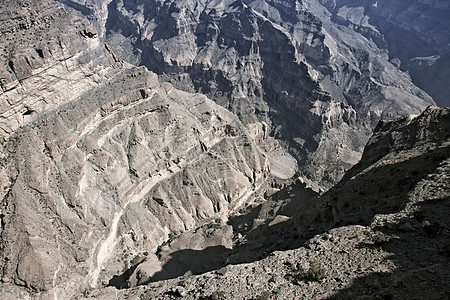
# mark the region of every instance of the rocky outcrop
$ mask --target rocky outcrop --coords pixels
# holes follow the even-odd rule
[[[108,46],[100,42],[94,28],[87,21],[80,19],[73,19],[72,26],[68,27],[66,22],[70,15],[62,9],[57,9],[51,1],[3,1],[2,6],[0,59],[0,100],[1,104],[0,135],[3,139],[8,136],[21,126],[36,120],[41,113],[54,109],[60,105],[74,100],[87,90],[106,82],[108,77],[114,76],[124,65],[112,52]]]
[[[389,62],[386,52],[357,32],[336,26],[318,3],[314,1],[132,1],[125,0],[103,1],[61,1],[67,9],[86,15],[103,33],[103,37],[126,60],[146,66],[161,78],[186,91],[204,93],[216,102],[237,114],[244,123],[265,122],[270,135],[280,140],[282,144],[297,161],[301,175],[325,190],[340,179],[346,170],[358,161],[364,145],[379,119],[420,112],[433,102],[430,97],[413,85],[408,77]]]
[[[212,234],[207,229],[208,224],[225,224],[229,215],[253,202],[271,182],[271,171],[291,177],[292,170],[270,164],[271,156],[286,155],[281,149],[269,156],[258,146],[276,147],[276,143],[265,134],[261,122],[246,128],[236,116],[203,95],[181,92],[168,83],[161,84],[155,74],[142,67],[134,67],[119,60],[106,44],[99,41],[95,32],[85,21],[71,16],[48,1],[40,1],[41,6],[31,1],[1,2],[2,11],[17,15],[9,20],[10,35],[41,38],[32,49],[21,39],[3,44],[9,55],[2,66],[9,75],[2,83],[3,92],[0,96],[5,105],[1,149],[1,261],[2,295],[19,297],[18,285],[36,292],[41,299],[51,298],[70,299],[90,289],[114,283],[117,275],[125,274],[137,266],[144,257],[154,258],[159,246],[178,235],[195,230],[205,230],[205,236]],[[197,239],[195,246],[199,249],[213,245],[225,248],[230,247],[229,239],[205,239]]]
[[[424,192],[420,189],[428,189],[420,183],[436,172],[442,173],[444,169],[439,166],[446,166],[446,162],[449,158],[450,118],[450,110],[430,107],[420,116],[410,116],[387,122],[381,121],[367,144],[361,161],[346,173],[342,181],[321,197],[328,206],[332,207],[333,223],[340,224],[348,222],[355,223],[366,223],[371,221],[375,213],[393,213],[418,204],[415,202],[424,200],[419,194]],[[429,193],[436,193],[437,198],[447,198],[447,185],[442,186],[443,192],[434,184]]]
[[[439,0],[435,1],[425,1],[421,0],[409,1],[398,1],[394,3],[390,1],[373,1],[321,0],[319,1],[330,11],[333,22],[350,27],[376,42],[380,48],[388,50],[391,61],[399,63],[402,70],[409,70],[414,83],[423,89],[432,96],[438,105],[446,107],[450,105],[450,95],[445,87],[445,81],[442,73],[448,74],[449,67],[448,58],[450,51],[450,21],[446,17],[450,12],[450,4],[446,1]]]
[[[302,201],[307,203],[301,210],[292,212],[292,218],[275,217],[269,226],[278,227],[279,232],[287,232],[289,228],[296,228],[295,236],[303,245],[294,250],[272,252],[268,257],[248,263],[228,266],[203,274],[194,276],[187,274],[180,277],[121,291],[117,294],[111,290],[95,291],[85,299],[107,299],[112,295],[134,299],[145,297],[153,299],[169,299],[176,296],[185,299],[213,298],[226,299],[291,299],[338,299],[417,298],[442,299],[448,295],[447,283],[450,278],[450,273],[448,269],[450,228],[449,212],[450,190],[449,180],[450,168],[450,110],[430,107],[422,115],[380,122],[366,147],[361,161],[345,175],[341,182],[322,196],[310,198],[284,198],[291,201]],[[254,248],[246,249],[254,253]]]
[[[105,27],[99,34],[112,42],[129,59],[151,58],[158,74],[122,61],[86,21],[70,15],[48,0],[1,1],[0,31],[2,29],[0,152],[0,299],[27,299],[118,298],[219,297],[223,289],[227,297],[269,297],[261,287],[284,298],[329,294],[338,285],[347,286],[361,275],[390,271],[398,273],[387,253],[355,247],[361,243],[380,244],[376,226],[401,231],[421,260],[406,259],[400,262],[420,275],[430,270],[444,274],[438,280],[447,282],[445,250],[443,238],[448,235],[447,208],[438,209],[448,196],[448,111],[428,108],[423,115],[380,124],[362,159],[337,186],[321,196],[311,190],[330,186],[355,161],[370,130],[380,117],[420,111],[431,99],[410,84],[408,77],[381,58],[372,41],[350,42],[354,33],[338,30],[313,3],[274,1],[169,2],[135,6],[115,1],[65,2]],[[128,20],[139,20],[143,38],[136,42],[133,33],[113,29]],[[323,290],[308,281],[323,279],[322,267],[333,268],[334,259],[347,263],[333,271]],[[407,183],[399,177],[387,182],[383,202],[377,196],[386,178],[391,178],[398,168],[406,169]],[[430,249],[423,249],[410,233],[431,234]],[[127,41],[152,47],[135,56],[128,51]],[[433,269],[419,268],[425,251],[432,256]],[[358,265],[363,273],[357,273],[354,258],[371,258]],[[175,87],[190,91],[203,91],[214,99],[184,91]],[[406,253],[400,244],[392,244],[397,254]],[[200,4],[189,13],[184,8],[196,3]],[[436,279],[428,274],[426,284]],[[97,8],[109,8],[100,15]],[[174,47],[183,41],[188,47]],[[336,48],[350,55],[344,58]],[[343,248],[338,256],[329,255]],[[329,260],[318,265],[315,260]],[[349,223],[354,225],[331,229]]]

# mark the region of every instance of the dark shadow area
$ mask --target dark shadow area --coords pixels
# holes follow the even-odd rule
[[[116,1],[111,1],[108,5],[108,17],[105,24],[105,28],[107,33],[118,32],[125,37],[130,37],[138,35],[138,29],[131,21],[126,18],[121,17],[118,12],[117,5]]]
[[[216,246],[212,247],[209,247],[203,250],[193,250],[189,249],[177,251],[170,254],[171,258],[169,261],[164,264],[162,270],[154,275],[151,279],[151,281],[159,281],[178,277],[183,275],[188,272],[194,275],[205,273],[219,268],[226,265],[228,255],[230,254],[231,250],[223,246]]]
[[[32,115],[32,114],[36,112],[37,111],[27,108],[27,110],[23,113],[21,114],[24,116]]]
[[[406,203],[409,201],[408,194],[415,186],[422,179],[429,173],[425,170],[417,169],[411,169],[415,164],[419,166],[424,164],[424,157],[416,157],[407,161],[370,170],[364,174],[347,181],[326,193],[323,197],[335,211],[337,216],[335,219],[336,225],[363,224],[368,224],[376,214],[380,214],[395,213],[405,208]],[[426,167],[433,171],[438,166],[431,163]]]
[[[232,225],[235,233],[239,233],[246,237],[243,243],[235,242],[233,250],[228,259],[227,264],[233,264],[248,263],[263,259],[275,251],[281,251],[295,249],[301,247],[307,239],[315,235],[317,231],[308,229],[304,232],[293,225],[292,220],[299,216],[298,212],[303,210],[310,203],[316,199],[317,194],[300,183],[295,181],[295,183],[284,187],[274,194],[267,198],[266,202],[255,207],[247,214],[231,218],[227,224]]]
[[[143,260],[140,261],[140,262],[127,269],[125,272],[119,275],[114,275],[109,281],[107,286],[113,286],[118,289],[122,289],[130,287],[129,286],[128,280],[136,269],[142,262]]]
[[[414,83],[429,94],[435,100],[437,105],[441,107],[450,107],[450,92],[447,84],[450,73],[450,50],[448,53],[436,57],[435,60],[427,58],[419,59],[421,58],[412,59],[409,64],[409,73]]]
[[[376,214],[385,214],[396,213],[404,209],[409,201],[409,194],[421,180],[436,172],[442,161],[448,157],[449,147],[434,149],[405,161],[379,167],[361,174],[356,169],[353,179],[347,178],[323,195],[319,196],[297,184],[293,184],[284,188],[269,198],[267,202],[255,208],[246,215],[231,219],[229,223],[235,228],[248,228],[248,232],[241,232],[247,238],[245,243],[235,245],[228,260],[228,264],[248,263],[265,258],[274,251],[281,251],[299,248],[309,239],[332,228],[349,225],[368,225]],[[277,223],[273,221],[277,215],[288,216],[289,220]],[[277,203],[273,207],[279,206],[277,211],[270,211],[271,203]],[[259,224],[254,221],[258,220],[266,219]]]
[[[353,177],[346,176],[341,182],[326,193],[319,196],[298,182],[284,187],[276,193],[268,197],[264,203],[254,207],[245,214],[231,218],[227,224],[233,227],[235,238],[232,250],[222,246],[209,247],[202,250],[185,249],[171,253],[160,271],[153,276],[149,281],[158,281],[179,277],[187,273],[196,275],[219,269],[230,264],[250,263],[264,258],[276,251],[283,251],[302,247],[309,239],[330,229],[348,225],[369,225],[375,215],[395,213],[403,210],[410,201],[410,194],[420,181],[431,176],[438,176],[443,160],[448,158],[449,147],[437,147],[417,154],[417,156],[368,170],[357,165],[352,171]],[[388,236],[400,236],[396,239],[381,240],[372,244],[362,244],[358,247],[382,247],[386,251],[391,253],[399,268],[392,274],[376,273],[366,277],[357,279],[352,286],[334,295],[332,299],[352,299],[354,295],[373,295],[374,299],[396,299],[398,291],[414,289],[421,286],[423,281],[426,289],[442,291],[449,278],[449,271],[442,267],[450,265],[448,260],[450,233],[450,197],[425,199],[417,205],[421,207],[414,217],[416,226],[410,231],[400,228],[401,224],[409,220],[401,220],[398,226],[376,229]],[[138,265],[128,271],[111,279],[110,285],[121,288]],[[446,299],[443,293],[434,299]]]
[[[60,2],[65,5],[69,8],[73,9],[79,12],[83,15],[89,18],[91,16],[94,14],[94,11],[86,6],[80,4],[74,1],[70,0],[57,0]]]
[[[404,139],[401,144],[403,148],[393,149],[383,149],[377,146],[378,152],[363,156],[365,160],[350,170],[344,179],[322,196],[308,190],[302,182],[277,186],[280,190],[272,195],[266,197],[266,201],[241,215],[230,218],[228,225],[232,226],[235,236],[232,250],[223,246],[208,247],[202,250],[183,249],[170,253],[160,260],[164,263],[161,270],[148,280],[152,282],[174,278],[188,274],[196,275],[215,270],[219,273],[222,267],[232,264],[249,263],[263,259],[275,251],[283,251],[302,247],[309,239],[330,229],[348,225],[367,225],[371,223],[375,215],[396,213],[405,209],[408,204],[417,201],[414,215],[402,220],[395,219],[394,223],[375,229],[388,237],[369,244],[358,244],[360,248],[379,248],[392,255],[389,260],[395,262],[395,270],[390,273],[372,273],[368,276],[357,278],[351,285],[336,292],[330,299],[355,299],[361,296],[366,296],[370,299],[403,299],[402,295],[421,295],[415,299],[449,299],[450,266],[450,200],[448,183],[440,183],[439,177],[448,173],[448,167],[443,161],[449,158],[450,147],[444,144],[424,147],[416,142],[417,131],[411,130],[410,137]],[[125,273],[110,280],[109,285],[118,288],[127,287],[127,281],[139,265],[135,265]],[[418,200],[418,183],[424,180],[432,185],[427,192]],[[445,135],[445,128],[437,129],[433,131]],[[384,160],[376,167],[369,168],[382,159]],[[440,120],[439,124],[446,125],[445,120]],[[408,151],[417,146],[418,151]],[[441,190],[447,191],[443,197]]]
[[[260,204],[249,211],[248,213],[236,216],[232,218],[227,223],[233,227],[233,232],[236,233],[245,234],[249,229],[252,224],[253,220],[256,219],[260,212],[262,208],[262,205]]]

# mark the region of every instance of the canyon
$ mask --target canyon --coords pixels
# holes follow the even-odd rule
[[[403,51],[380,25],[393,8],[382,1],[365,1],[363,6],[352,1],[267,1],[57,0],[3,0],[0,19],[0,246],[1,272],[0,295],[2,299],[286,299],[290,298],[343,299],[365,295],[371,299],[421,296],[436,300],[448,296],[449,201],[450,110],[432,105],[445,105],[446,93],[441,87],[449,70],[446,65],[446,20],[425,27],[427,18],[440,19],[435,10],[449,11],[445,1],[413,1],[403,16],[388,26],[421,36],[422,48],[406,44]],[[420,26],[404,29],[406,20],[424,6],[429,7]],[[437,74],[434,83],[427,74]]]

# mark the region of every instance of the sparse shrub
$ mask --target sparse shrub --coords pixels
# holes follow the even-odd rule
[[[426,220],[422,222],[422,226],[426,233],[431,236],[434,237],[438,235],[441,231],[443,228],[439,223],[435,222],[430,222]]]
[[[128,271],[129,267],[128,262],[126,261],[124,261],[124,265],[122,271],[122,273],[124,273]]]
[[[422,210],[418,210],[414,212],[413,215],[414,218],[420,221],[423,221],[426,217],[425,212]]]
[[[379,231],[377,231],[374,233],[373,240],[374,244],[378,246],[382,246],[383,245],[387,242],[387,238],[385,234]]]
[[[224,299],[225,295],[225,292],[223,291],[216,291],[212,293],[209,297],[210,300],[220,300]]]
[[[161,245],[158,246],[155,254],[158,255],[161,253],[162,249],[162,247],[163,247],[168,244],[168,241],[163,241]]]
[[[314,222],[319,223],[323,222],[322,221],[322,217],[319,213],[317,216],[316,214],[316,218],[315,216]]]
[[[272,295],[272,293],[268,291],[265,291],[260,294],[262,295],[260,295],[254,299],[258,300],[269,300],[271,295]]]
[[[448,239],[443,242],[443,243],[439,248],[439,254],[450,257],[450,239]]]
[[[311,260],[309,263],[309,268],[307,272],[308,277],[312,280],[318,281],[319,282],[323,280],[326,276],[326,269],[322,267],[318,260]]]
[[[134,265],[137,263],[138,263],[138,262],[141,258],[141,256],[140,255],[136,255],[131,261],[131,264]]]
[[[394,299],[394,295],[392,293],[388,292],[382,292],[377,295],[377,299],[387,300],[391,300]]]
[[[264,292],[260,294],[260,295],[256,297],[256,300],[269,300],[272,293],[269,291],[264,291]]]

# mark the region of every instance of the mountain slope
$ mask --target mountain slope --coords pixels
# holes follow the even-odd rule
[[[434,103],[430,97],[412,84],[409,77],[389,62],[386,51],[378,48],[374,42],[351,29],[337,26],[331,21],[324,8],[314,1],[137,1],[124,0],[102,1],[61,1],[67,9],[86,15],[102,33],[102,37],[123,57],[130,62],[143,65],[157,73],[162,80],[171,82],[180,89],[204,93],[216,102],[238,115],[244,124],[264,123],[270,135],[280,140],[282,144],[297,160],[300,174],[325,190],[341,178],[345,170],[357,162],[370,133],[380,118],[419,113],[427,106]],[[325,162],[318,166],[317,161]]]
[[[274,252],[264,259],[249,263],[227,266],[212,272],[194,276],[186,274],[178,278],[161,281],[130,289],[118,291],[109,290],[95,291],[85,299],[112,297],[134,299],[168,299],[179,297],[186,299],[215,298],[223,294],[223,299],[254,299],[258,297],[265,299],[347,299],[412,298],[445,299],[449,291],[447,283],[450,278],[448,267],[450,260],[449,246],[450,236],[450,187],[449,183],[450,165],[450,110],[430,107],[420,116],[380,122],[366,147],[360,163],[348,171],[340,183],[321,196],[308,199],[292,198],[288,201],[307,201],[306,208],[293,212],[291,218],[285,218],[280,222],[267,222],[260,227],[272,227],[272,232],[286,232],[295,228],[297,237],[304,246],[291,250]],[[200,256],[207,253],[207,249],[196,254]],[[174,255],[173,264],[179,255]]]
[[[450,2],[441,0],[431,1],[375,1],[320,0],[331,13],[333,22],[350,27],[369,38],[373,39],[381,49],[386,49],[389,53],[390,60],[401,62],[401,69],[409,71],[414,83],[432,96],[438,105],[446,107],[450,106],[450,95],[445,86],[448,81],[448,74],[450,67],[449,55],[450,51],[450,18]]]
[[[70,16],[51,1],[3,1],[0,6],[8,18],[1,19],[0,28],[9,34],[1,35],[3,56],[1,67],[4,75],[0,97],[3,103],[0,183],[1,187],[1,259],[2,297],[17,297],[22,293],[19,286],[34,292],[39,299],[70,299],[92,288],[100,287],[136,264],[140,256],[156,258],[157,247],[172,237],[185,232],[200,230],[210,223],[219,225],[220,232],[231,232],[226,222],[230,214],[249,205],[272,184],[273,175],[292,177],[295,170],[288,165],[272,166],[269,160],[287,156],[280,150],[268,155],[257,146],[276,147],[276,142],[267,137],[259,127],[247,129],[236,116],[203,95],[181,92],[168,83],[160,83],[156,75],[143,67],[135,67],[121,61],[106,44],[100,42],[94,29],[84,20]],[[229,247],[230,239],[216,239],[214,246]],[[199,247],[211,240],[197,242]]]
[[[101,1],[67,4],[90,15],[100,29],[100,34],[84,19],[71,16],[49,0],[2,1],[0,5],[1,85],[0,137],[0,299],[155,298],[187,297],[196,298],[220,295],[220,289],[231,290],[226,297],[255,297],[262,294],[261,286],[282,298],[331,296],[337,285],[344,298],[349,296],[338,281],[351,290],[350,283],[360,275],[392,271],[394,279],[399,274],[425,274],[429,287],[436,278],[428,273],[439,272],[438,282],[447,282],[445,242],[448,232],[448,180],[448,110],[429,108],[420,116],[380,124],[361,161],[351,169],[338,185],[321,196],[308,187],[330,187],[356,160],[370,131],[380,117],[421,111],[431,99],[409,83],[409,78],[385,61],[375,45],[349,29],[336,29],[321,7],[311,2],[293,7],[290,1],[217,2],[185,1],[153,3]],[[159,35],[150,47],[158,74],[122,61],[98,35],[114,42],[123,41],[120,53],[130,59],[144,56],[131,54],[125,43],[129,37],[115,17],[126,23],[126,11],[135,11],[150,33]],[[358,246],[358,242],[373,243],[378,225],[384,230],[406,230],[404,237],[416,252],[413,258],[398,259],[404,269],[394,270],[395,261],[388,260],[388,253]],[[322,287],[309,283],[308,267],[315,264],[313,258],[325,259],[334,277]],[[344,249],[337,257],[322,249],[322,240],[328,240],[325,248]],[[202,90],[214,99],[180,90],[173,86],[192,91]],[[394,243],[392,252],[403,254],[410,250]],[[199,53],[192,61],[184,59],[194,47]],[[345,269],[333,269],[335,261],[347,262]],[[386,182],[396,172],[405,172],[408,182],[400,176]],[[160,28],[153,28],[159,15],[165,17]],[[182,9],[198,3],[202,4],[189,13]],[[424,207],[422,215],[413,215],[417,205]],[[182,41],[193,47],[176,48]],[[110,8],[103,16],[96,8]],[[337,227],[348,223],[370,225]],[[384,184],[383,201],[377,199]],[[330,235],[314,236],[330,229]],[[432,261],[432,269],[420,266]],[[362,264],[367,253],[375,254]],[[160,3],[158,15],[151,12]],[[342,64],[353,70],[349,76]],[[350,55],[341,56],[336,47]],[[156,47],[166,54],[158,57]],[[431,248],[420,246],[424,240]]]

